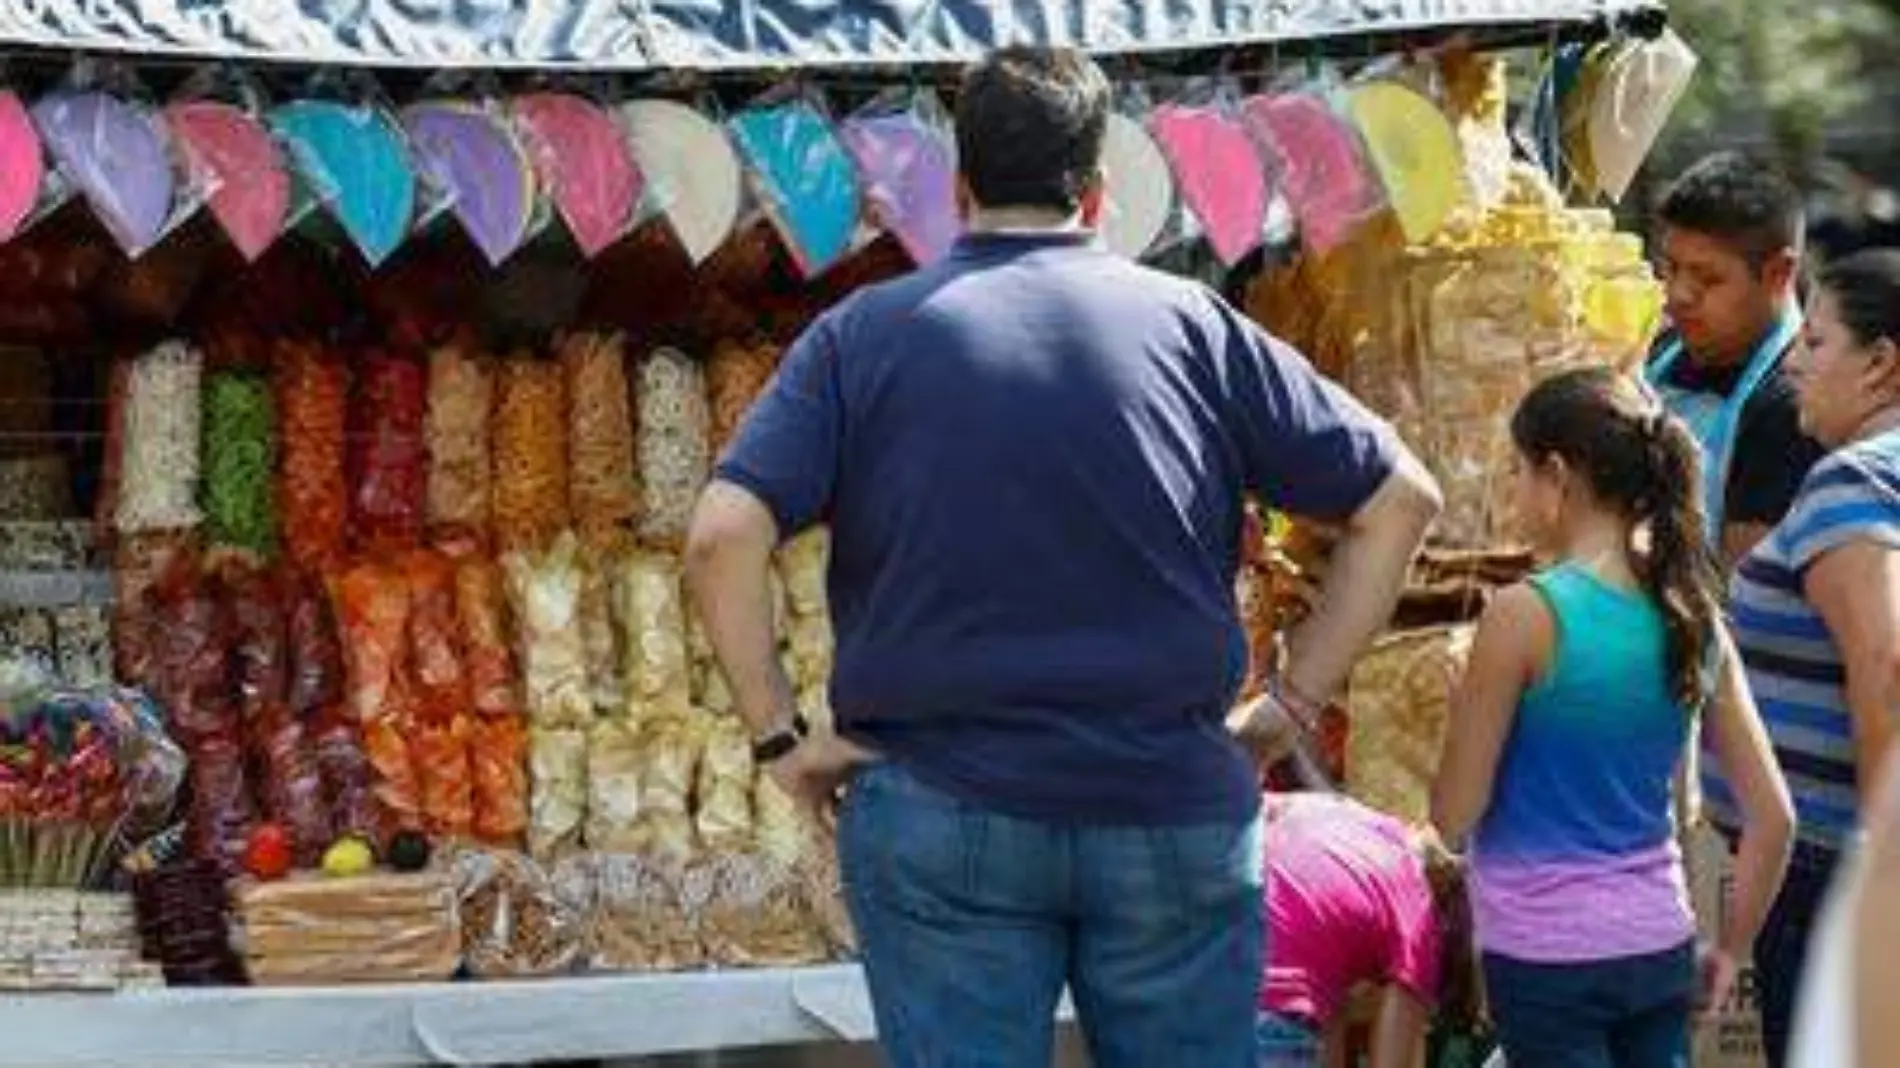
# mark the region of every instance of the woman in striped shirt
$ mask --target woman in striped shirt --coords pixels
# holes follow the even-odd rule
[[[1731,622],[1754,694],[1795,797],[1799,843],[1789,876],[1754,949],[1761,988],[1764,1039],[1771,1067],[1785,1064],[1790,1021],[1812,927],[1841,851],[1860,826],[1861,806],[1892,743],[1900,700],[1900,252],[1884,250],[1857,254],[1825,268],[1818,280],[1807,316],[1806,341],[1788,362],[1805,432],[1831,450],[1808,476],[1787,517],[1738,567],[1731,592]],[[1720,826],[1734,811],[1726,782],[1716,777],[1707,784],[1710,813]]]

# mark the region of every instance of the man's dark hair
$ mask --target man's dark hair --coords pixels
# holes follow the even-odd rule
[[[999,50],[974,66],[965,76],[957,100],[955,119],[959,166],[978,205],[988,208],[1045,208],[1071,212],[1077,209],[1091,181],[1097,177],[1110,102],[1110,86],[1098,66],[1086,54],[1070,49],[1015,47]]]
[[[1772,165],[1736,152],[1721,152],[1704,157],[1678,177],[1666,191],[1656,214],[1663,224],[1721,239],[1742,254],[1752,266],[1759,267],[1783,248],[1800,254],[1804,241],[1803,207],[1799,191]]]

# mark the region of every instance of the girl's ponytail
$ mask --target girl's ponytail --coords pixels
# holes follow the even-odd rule
[[[1641,574],[1650,595],[1662,609],[1667,637],[1667,667],[1678,701],[1688,708],[1699,708],[1709,690],[1708,650],[1713,646],[1717,614],[1718,570],[1705,534],[1706,519],[1702,499],[1700,448],[1684,424],[1659,409],[1644,417],[1641,426],[1648,469],[1648,492],[1635,503],[1648,528],[1648,552],[1637,554]]]
[[[1563,373],[1542,381],[1522,400],[1510,427],[1517,450],[1535,463],[1559,456],[1568,469],[1584,479],[1597,502],[1617,510],[1634,524],[1637,540],[1630,553],[1647,591],[1663,615],[1667,640],[1666,661],[1672,693],[1685,708],[1696,709],[1703,703],[1718,611],[1718,572],[1705,533],[1699,447],[1687,429],[1633,380],[1608,369],[1596,368]]]

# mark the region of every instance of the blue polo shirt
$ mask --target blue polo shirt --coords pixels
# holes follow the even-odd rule
[[[1069,234],[968,237],[940,264],[858,292],[823,316],[793,347],[716,470],[719,478],[749,490],[769,507],[786,537],[828,517],[833,532],[829,587],[837,647],[831,699],[841,730],[936,788],[998,813],[1063,823],[1160,825],[1247,819],[1258,803],[1250,761],[1221,727],[1246,669],[1246,647],[1233,595],[1245,492],[1302,516],[1347,517],[1366,501],[1392,471],[1397,445],[1387,426],[1201,285],[1140,268]]]

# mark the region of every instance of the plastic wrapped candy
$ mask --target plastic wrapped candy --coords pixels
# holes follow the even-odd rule
[[[581,552],[582,584],[578,609],[590,697],[596,713],[602,715],[620,715],[626,708],[620,629],[613,622],[613,589],[618,570],[618,562],[624,554],[617,544],[625,539],[614,538],[602,543],[588,543]]]
[[[641,540],[655,547],[674,548],[683,543],[691,515],[711,470],[710,420],[703,376],[697,363],[675,349],[658,349],[642,363],[639,374],[637,453],[645,507],[640,526]]]
[[[363,723],[359,729],[362,751],[371,771],[371,791],[376,803],[379,831],[378,840],[384,840],[402,830],[424,829],[422,783],[415,755],[410,750],[409,737],[418,727],[410,716],[387,715]]]
[[[1467,663],[1473,631],[1469,625],[1394,635],[1380,642],[1355,665],[1349,687],[1350,724],[1346,744],[1346,782],[1354,796],[1407,820],[1422,821],[1428,817],[1430,786],[1448,720],[1452,692]]]
[[[354,413],[359,420],[353,428],[351,473],[355,487],[352,514],[354,540],[359,547],[411,546],[419,539],[426,493],[426,450],[424,437],[427,391],[426,373],[419,362],[386,352],[373,351],[364,359]]]
[[[699,933],[710,963],[730,967],[793,967],[823,962],[829,958],[829,945],[807,902],[806,883],[796,866],[784,866],[760,854],[734,854],[716,857],[706,862],[711,894],[700,915]]]
[[[226,735],[236,728],[236,703],[229,684],[228,663],[231,636],[229,613],[214,589],[199,576],[194,560],[179,558],[154,588],[155,618],[160,621],[153,688],[165,708],[172,733],[189,746],[198,738]]]
[[[489,432],[495,392],[493,364],[472,351],[466,340],[457,340],[433,350],[429,362],[429,386],[426,431],[430,464],[427,493],[429,526],[438,530],[462,530],[484,537],[490,528],[493,467]]]
[[[239,872],[256,814],[248,782],[244,752],[236,740],[227,735],[218,734],[197,738],[190,746],[189,777],[191,804],[187,825],[192,855],[219,865],[227,875]]]
[[[690,805],[703,745],[700,732],[693,724],[680,720],[665,720],[648,725],[645,737],[645,762],[641,772],[640,818],[644,824],[649,854],[665,861],[683,863],[697,854],[697,838]]]
[[[710,891],[709,880],[699,872],[684,870],[682,866],[638,856],[609,855],[596,857],[594,894],[589,926],[589,967],[600,972],[665,972],[696,967],[706,959],[699,938],[697,915],[703,910]]]
[[[493,429],[495,477],[493,501],[493,520],[498,543],[505,550],[542,548],[570,523],[568,448],[568,415],[564,376],[559,364],[519,358],[502,365]]]
[[[415,710],[425,723],[442,725],[468,709],[469,695],[459,647],[457,620],[456,566],[444,555],[431,550],[416,550],[404,555],[401,565],[409,583],[410,609],[408,622],[409,668]]]
[[[372,787],[372,774],[355,724],[340,716],[328,716],[315,723],[314,753],[332,828],[337,836],[350,835],[366,839],[373,838],[380,824]]]
[[[328,598],[317,581],[294,575],[286,575],[283,580],[287,610],[287,636],[289,659],[289,677],[286,700],[291,711],[301,717],[310,717],[339,705],[343,701],[345,679],[343,653],[334,615]]]
[[[343,558],[350,495],[345,470],[345,432],[349,402],[349,373],[342,361],[313,343],[284,341],[276,346],[280,462],[277,501],[282,521],[282,534],[287,556],[298,566],[318,572],[334,567]]]
[[[1428,240],[1444,224],[1462,195],[1463,156],[1456,132],[1435,102],[1397,81],[1372,80],[1353,87],[1347,95],[1347,109],[1362,136],[1408,240],[1416,244]]]
[[[181,557],[189,557],[195,550],[191,537],[180,534],[145,534],[128,536],[117,543],[113,551],[113,612],[111,621],[113,646],[113,676],[127,685],[148,687],[157,686],[159,664],[165,633],[156,591],[159,581]]]
[[[636,719],[683,717],[690,710],[692,686],[679,562],[672,555],[641,550],[629,554],[622,564],[617,589],[617,620],[624,633],[627,709]]]
[[[565,374],[569,416],[570,487],[572,515],[584,534],[598,535],[622,529],[634,519],[640,502],[634,462],[635,440],[629,383],[625,371],[624,339],[618,335],[576,334],[561,341],[558,354]]]
[[[122,449],[119,463],[116,526],[121,533],[173,531],[195,527],[202,519],[197,502],[200,472],[202,355],[181,342],[169,342],[134,360],[128,373],[122,409]]]
[[[362,722],[390,714],[397,708],[396,689],[401,684],[407,656],[410,591],[402,571],[371,560],[344,573],[336,582],[333,594],[343,643],[348,680],[346,707],[352,718]]]
[[[714,455],[721,454],[736,434],[747,412],[766,388],[779,362],[780,356],[777,346],[763,342],[747,346],[732,340],[723,340],[716,345],[705,369],[709,410],[710,448]]]
[[[751,845],[755,828],[753,805],[754,766],[751,754],[751,739],[744,724],[734,716],[704,720],[704,750],[699,764],[695,795],[696,803],[695,822],[700,844],[712,853],[738,853]]]
[[[585,903],[586,880],[579,880],[580,888],[564,885],[541,866],[520,854],[471,850],[456,857],[464,960],[472,974],[480,978],[518,978],[561,974],[577,964],[583,950]]]
[[[588,847],[596,853],[631,854],[643,852],[648,844],[647,829],[641,818],[641,774],[644,766],[643,739],[636,724],[605,721],[594,724],[589,731],[587,759],[588,805],[585,834]]]
[[[286,707],[290,670],[284,593],[276,574],[261,568],[238,563],[225,568],[220,578],[232,634],[231,653],[234,686],[241,716],[248,721]]]
[[[247,727],[250,751],[261,778],[257,791],[265,817],[287,829],[297,867],[313,867],[334,836],[316,749],[303,723],[280,706],[251,721]]]
[[[276,418],[269,384],[261,378],[244,372],[218,372],[207,376],[204,403],[204,480],[206,531],[211,544],[243,550],[263,559],[275,553],[277,538],[276,505],[274,486],[277,459]]]
[[[494,718],[477,716],[471,723],[468,749],[472,781],[473,831],[476,838],[491,845],[519,848],[529,823],[528,736],[526,725],[517,718]]]
[[[461,636],[465,670],[472,708],[484,716],[519,716],[524,710],[509,638],[505,578],[502,568],[487,556],[469,553],[456,561],[456,616]]]
[[[552,858],[576,851],[580,848],[587,797],[587,734],[581,729],[536,729],[530,732],[529,755],[531,795],[528,846],[531,854],[538,858]]]
[[[504,561],[518,636],[517,642],[529,717],[539,726],[584,726],[593,715],[579,611],[583,578],[578,543],[571,534],[563,534],[545,554],[511,553]]]
[[[475,800],[471,747],[473,736],[472,716],[458,715],[443,723],[422,722],[416,726],[411,745],[412,760],[420,776],[420,801],[425,830],[438,839],[463,840],[471,836],[474,828]]]

